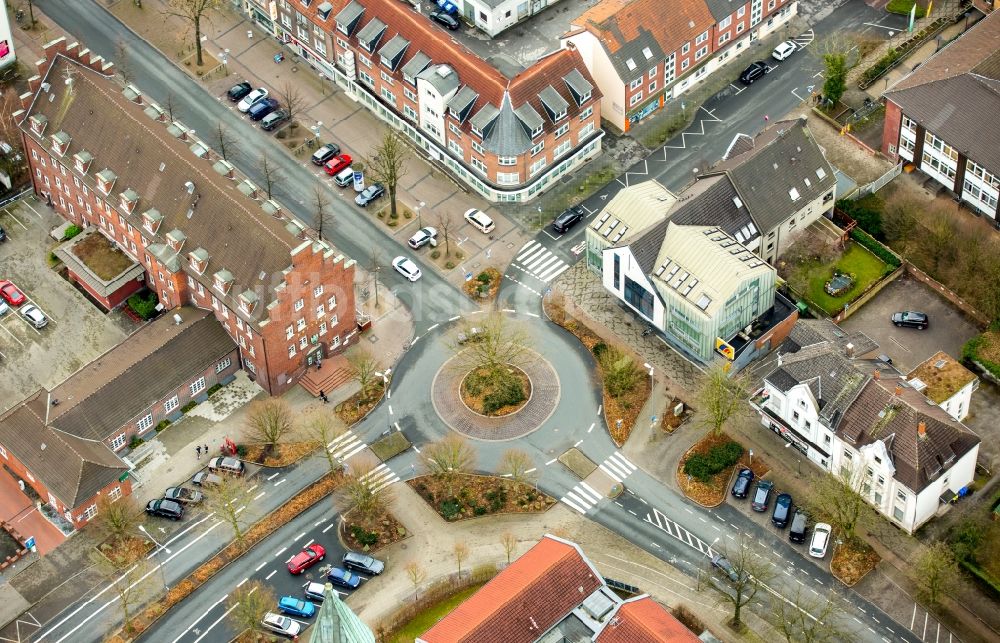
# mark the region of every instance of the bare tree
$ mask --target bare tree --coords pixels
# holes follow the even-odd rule
[[[114,64],[119,76],[125,84],[131,83],[134,77],[134,73],[131,64],[131,60],[127,46],[123,40],[117,39],[115,43],[115,57]]]
[[[37,22],[34,16],[33,11],[33,0],[25,0],[25,4],[26,4],[28,8],[29,18],[29,29],[34,29]]]
[[[522,325],[510,322],[502,313],[492,313],[481,321],[474,340],[460,345],[456,343],[452,348],[459,356],[456,367],[470,370],[477,369],[494,372],[509,365],[514,366],[522,366],[535,360],[535,354],[532,349],[532,339]],[[467,328],[466,336],[474,336]]]
[[[334,222],[332,214],[329,209],[330,202],[325,189],[321,183],[317,183],[313,188],[313,194],[311,202],[315,218],[314,227],[320,240],[324,240],[324,230],[328,225],[332,226]]]
[[[294,119],[298,115],[303,103],[303,97],[296,84],[287,80],[279,90],[279,95],[283,102],[284,108],[288,113],[289,121],[289,128],[294,129],[297,125]]]
[[[102,577],[113,591],[121,611],[124,632],[129,638],[135,631],[133,620],[133,609],[140,603],[151,596],[154,586],[150,583],[143,583],[142,579],[146,574],[151,565],[146,558],[141,557],[136,561],[127,560],[125,557],[105,556],[94,550],[91,554],[91,560],[93,567]]]
[[[177,96],[173,92],[168,90],[165,95],[162,106],[172,123],[177,117],[177,113],[179,105]]]
[[[506,556],[507,564],[510,565],[512,554],[516,547],[517,543],[517,539],[511,532],[507,531],[502,534],[500,538],[501,545],[504,549]]]
[[[346,491],[349,502],[352,508],[365,518],[372,518],[385,512],[393,497],[390,485],[384,485],[380,481],[371,479],[375,466],[373,462],[363,462],[355,465],[346,485]]]
[[[773,596],[771,601],[772,613],[771,623],[785,639],[789,643],[833,643],[843,640],[851,640],[851,633],[842,624],[843,610],[836,601],[836,594],[831,592],[824,598],[807,595],[801,587],[797,587],[794,597],[788,598],[780,595]]]
[[[434,222],[438,232],[441,234],[445,243],[445,258],[450,257],[450,238],[453,231],[456,219],[453,214],[443,210],[435,212]]]
[[[88,523],[90,527],[98,532],[102,539],[112,541],[112,546],[129,536],[134,535],[143,517],[143,510],[136,502],[133,496],[127,496],[114,501],[105,496],[98,501],[98,511],[96,517]]]
[[[227,602],[230,610],[229,615],[236,627],[238,633],[249,632],[254,641],[263,634],[262,620],[266,614],[277,601],[271,589],[258,580],[254,580],[242,584],[233,591]]]
[[[273,199],[274,187],[285,178],[279,166],[274,163],[265,152],[261,157],[258,166],[264,188],[268,199]]]
[[[697,405],[701,415],[700,424],[714,435],[720,435],[724,427],[730,419],[746,401],[749,394],[747,382],[744,375],[738,374],[731,377],[722,367],[715,366],[709,369],[697,394]]]
[[[334,455],[331,445],[336,438],[345,433],[346,429],[337,419],[334,414],[323,409],[319,409],[310,414],[306,419],[304,425],[307,432],[320,443],[331,475],[338,475],[343,469],[343,465]]]
[[[521,484],[530,485],[534,485],[535,479],[534,480],[533,462],[530,455],[524,451],[517,449],[509,449],[502,454],[498,471],[515,485]]]
[[[925,600],[933,604],[937,604],[942,596],[953,592],[958,585],[960,573],[955,557],[949,545],[943,541],[938,541],[925,548],[917,559],[911,575],[918,588],[918,595]]]
[[[449,495],[453,495],[454,482],[457,476],[470,470],[475,464],[475,452],[464,437],[454,433],[450,433],[442,439],[426,446],[421,454],[424,465],[430,474],[444,481],[447,487]]]
[[[379,380],[376,374],[379,370],[379,364],[377,360],[370,351],[364,348],[358,347],[351,351],[347,358],[352,376],[361,388],[362,397],[367,398],[373,391]]]
[[[281,440],[293,428],[292,412],[287,402],[283,398],[272,397],[252,402],[247,413],[247,427],[250,438],[264,445],[264,450],[263,454],[265,458],[272,454]]]
[[[196,55],[196,65],[200,67],[204,65],[201,36],[202,36],[202,20],[210,20],[212,13],[222,7],[223,0],[166,0],[166,7],[163,11],[164,14],[180,18],[189,23],[193,29]]]
[[[457,566],[459,579],[461,578],[462,572],[462,564],[468,557],[470,553],[468,545],[463,541],[456,541],[453,546],[453,553]]]
[[[418,600],[418,592],[420,584],[426,579],[427,572],[416,560],[411,560],[404,568],[409,579],[414,588],[414,600]]]
[[[236,138],[220,120],[210,134],[212,144],[224,160],[229,161],[237,155],[238,151],[238,142]]]
[[[372,246],[370,260],[369,270],[372,276],[374,293],[374,304],[376,309],[378,309],[379,303],[379,273],[382,267],[381,257],[376,246]]]
[[[743,626],[741,618],[742,609],[754,599],[772,575],[770,563],[751,550],[753,540],[746,536],[740,536],[736,546],[723,552],[731,567],[727,570],[723,569],[725,578],[733,592],[722,591],[723,601],[730,603],[733,607],[733,617],[730,623],[733,628],[740,632]]]
[[[866,522],[869,515],[867,502],[861,492],[866,476],[861,467],[844,465],[839,472],[821,475],[813,479],[805,503],[813,515],[824,516],[829,523],[840,532],[846,541],[850,542],[856,540],[856,531],[859,525]]]
[[[242,503],[246,501],[247,486],[243,478],[231,477],[222,477],[222,482],[214,487],[206,495],[206,505],[218,518],[232,529],[235,543],[240,550],[245,546],[245,534],[244,530],[246,522],[243,515],[246,505]]]
[[[398,183],[406,174],[406,161],[411,153],[401,133],[391,128],[386,130],[382,139],[374,149],[370,158],[366,159],[365,164],[368,168],[368,172],[375,181],[383,184],[388,192],[390,200],[391,215],[395,218],[397,211],[397,202],[396,198]]]

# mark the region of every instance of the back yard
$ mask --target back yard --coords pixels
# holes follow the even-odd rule
[[[782,277],[786,279],[793,291],[807,298],[809,302],[832,317],[893,269],[857,242],[850,241],[843,252],[831,247],[810,251],[794,252],[795,247],[785,256],[779,266]],[[834,295],[827,292],[826,285],[837,274],[846,275],[852,283],[845,289]],[[803,241],[800,245],[809,250],[809,245]]]

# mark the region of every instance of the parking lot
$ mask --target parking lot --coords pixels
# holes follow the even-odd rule
[[[4,382],[4,394],[0,399],[0,413],[39,387],[51,387],[120,342],[133,328],[132,322],[119,313],[106,315],[49,266],[47,257],[56,243],[47,235],[51,229],[63,221],[47,207],[32,198],[14,203],[0,210],[0,224],[8,234],[7,242],[0,243],[0,280],[11,280],[26,297],[25,303],[12,307],[0,320],[0,381]],[[21,316],[20,311],[29,304],[37,306],[49,321],[42,329],[35,328]]]
[[[943,350],[956,359],[960,358],[962,345],[979,332],[977,327],[965,318],[963,314],[921,282],[903,276],[887,286],[859,310],[841,323],[841,327],[850,331],[862,331],[880,344],[879,352],[891,357],[895,365],[905,374],[938,351]],[[889,319],[894,312],[910,310],[927,313],[930,323],[928,329],[922,330],[895,327]]]

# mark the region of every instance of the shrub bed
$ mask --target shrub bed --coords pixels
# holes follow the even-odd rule
[[[425,475],[406,481],[445,521],[453,522],[458,520],[492,514],[541,512],[547,510],[556,500],[531,486],[500,477],[469,474],[458,474],[450,486],[445,480],[433,475]]]
[[[127,299],[127,304],[129,308],[144,320],[148,320],[156,315],[156,307],[158,303],[156,295],[151,291],[146,291],[143,293],[138,293],[131,296]]]
[[[715,475],[735,465],[740,459],[744,451],[743,447],[735,442],[731,441],[726,443],[713,446],[705,454],[697,453],[692,454],[685,462],[683,472],[702,482],[707,482]]]

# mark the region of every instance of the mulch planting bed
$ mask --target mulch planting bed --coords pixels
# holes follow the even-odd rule
[[[337,405],[335,410],[339,418],[346,424],[350,426],[362,419],[378,404],[382,397],[384,392],[384,386],[382,381],[372,382],[372,392],[366,395],[359,391],[343,402]]]
[[[515,483],[500,477],[469,474],[458,474],[453,483],[450,494],[447,482],[432,475],[424,475],[405,482],[447,521],[454,521],[478,516],[505,513],[528,513],[545,511],[555,503],[554,499],[529,485]]]
[[[501,417],[512,414],[524,407],[530,399],[532,390],[531,382],[527,375],[519,368],[512,366],[508,366],[513,376],[520,381],[524,397],[522,401],[516,404],[504,406],[491,413],[487,413],[484,407],[485,398],[495,392],[497,387],[490,385],[484,385],[478,394],[474,395],[467,390],[466,379],[462,380],[460,390],[463,403],[470,409],[478,414],[490,417]],[[466,376],[472,376],[474,372]]]
[[[408,535],[405,527],[391,514],[387,512],[371,517],[362,517],[354,510],[344,516],[343,536],[345,541],[352,549],[360,551],[374,551],[403,539]]]
[[[501,273],[495,268],[487,268],[481,272],[472,279],[463,283],[463,289],[465,294],[477,302],[481,302],[490,301],[494,299],[499,289],[501,283],[502,277]]]
[[[267,458],[263,457],[264,445],[247,445],[244,459],[268,467],[283,467],[295,463],[316,450],[320,444],[315,441],[298,442],[278,444]]]
[[[836,547],[831,562],[831,572],[842,582],[849,587],[854,585],[876,566],[881,559],[874,549],[865,543],[860,541],[845,543]]]
[[[755,480],[760,478],[768,472],[769,468],[759,457],[751,463],[749,454],[745,451],[738,462],[734,465],[714,475],[706,482],[702,482],[684,473],[684,465],[691,456],[695,454],[706,455],[714,447],[723,445],[734,440],[724,433],[717,436],[708,433],[687,451],[679,462],[676,477],[678,484],[687,497],[704,506],[709,507],[717,506],[724,501],[729,488],[729,482],[735,469],[747,467],[754,472]]]

